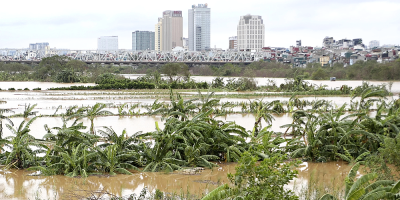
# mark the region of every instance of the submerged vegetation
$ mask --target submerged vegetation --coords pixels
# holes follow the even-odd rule
[[[295,193],[282,187],[296,177],[297,172],[293,169],[301,160],[316,162],[344,161],[354,166],[346,179],[344,197],[333,194],[322,194],[316,197],[323,199],[371,199],[394,198],[399,192],[399,181],[386,165],[393,164],[399,171],[400,161],[398,154],[400,150],[400,105],[399,100],[389,101],[385,99],[389,93],[384,86],[373,86],[366,83],[356,88],[342,88],[352,99],[350,104],[336,107],[326,100],[303,101],[294,95],[286,102],[277,100],[268,102],[263,99],[237,103],[223,103],[211,92],[203,95],[200,90],[196,98],[189,99],[170,89],[168,102],[155,101],[148,105],[108,105],[100,103],[86,107],[71,106],[63,113],[57,114],[58,108],[53,116],[62,117],[63,124],[55,127],[48,123],[42,130],[45,134],[43,138],[34,138],[30,133],[30,126],[40,115],[32,110],[37,106],[26,104],[23,113],[13,115],[26,118],[18,125],[13,124],[9,109],[0,110],[1,122],[9,122],[5,125],[13,135],[4,138],[0,131],[0,163],[4,169],[16,168],[37,171],[42,175],[63,175],[73,177],[86,177],[97,174],[131,174],[137,171],[164,172],[168,173],[186,168],[204,167],[212,168],[223,162],[239,162],[235,174],[229,174],[230,184],[222,185],[205,196],[204,199],[231,199],[235,197],[245,199],[299,199]],[[146,111],[143,115],[161,115],[164,125],[162,129],[156,122],[154,132],[139,132],[128,135],[129,130],[117,133],[109,126],[95,131],[93,121],[96,117],[114,115],[122,116],[137,115],[139,107]],[[230,122],[217,118],[232,112],[235,107],[240,109],[242,113],[252,113],[255,119],[253,128],[249,131],[234,122]],[[292,113],[292,123],[281,126],[287,130],[281,133],[270,130],[271,125],[274,121],[274,115],[285,112]],[[294,91],[306,91],[313,87],[297,76],[290,84],[287,90]],[[360,178],[356,178],[355,174],[362,163],[370,170]],[[227,87],[219,78],[211,84]],[[111,106],[117,108],[119,113],[113,113],[107,110]],[[91,122],[86,126],[80,121],[85,117]],[[99,81],[113,81],[105,78]],[[370,115],[374,107],[375,115]]]

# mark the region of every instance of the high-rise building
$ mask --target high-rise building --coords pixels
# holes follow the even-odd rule
[[[371,42],[370,40],[369,47],[370,49],[378,47],[380,47],[380,42],[377,40],[372,40]]]
[[[29,44],[29,50],[42,50],[46,49],[47,46],[48,48],[49,44],[48,42],[43,42],[41,43],[33,43]]]
[[[208,4],[198,4],[197,6],[193,4],[192,9],[188,9],[188,21],[189,47],[189,51],[206,51],[210,50],[211,45],[210,44],[210,8],[208,8]]]
[[[164,51],[170,51],[177,46],[183,47],[183,24],[182,11],[174,11],[168,10],[163,12],[163,17],[161,20],[161,38],[160,42],[161,44],[160,49]]]
[[[102,52],[107,51],[118,51],[118,36],[101,36],[97,41],[97,50]]]
[[[261,51],[264,46],[265,34],[265,27],[263,23],[262,17],[257,15],[246,15],[240,17],[239,25],[237,26],[238,44],[238,49],[242,51]]]
[[[237,36],[231,36],[233,37],[229,37],[229,49],[237,49]]]
[[[164,18],[158,18],[158,22],[155,26],[155,50],[157,51],[161,51],[162,49],[162,19]]]
[[[132,49],[133,51],[148,50],[155,50],[155,33],[151,31],[140,31],[136,30],[138,31],[132,32]]]

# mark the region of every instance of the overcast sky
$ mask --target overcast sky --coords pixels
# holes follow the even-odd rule
[[[261,15],[264,21],[266,33],[265,46],[284,47],[295,45],[295,41],[301,39],[303,45],[312,46],[321,46],[324,36],[331,36],[335,39],[346,39],[361,38],[367,44],[372,40],[379,40],[381,44],[400,44],[400,0],[287,0],[250,0],[246,1],[228,0],[209,0],[204,2],[181,0],[113,0],[109,1],[89,0],[30,0],[6,1],[2,0],[0,6],[0,48],[27,48],[29,43],[44,42],[49,42],[51,48],[86,49],[97,49],[97,38],[101,36],[119,36],[119,49],[131,49],[131,32],[137,30],[145,30],[154,31],[154,26],[164,10],[183,10],[184,37],[188,37],[188,10],[193,4],[208,3],[208,7],[211,8],[211,46],[224,49],[228,48],[228,37],[237,35],[236,30],[240,16],[248,14]]]

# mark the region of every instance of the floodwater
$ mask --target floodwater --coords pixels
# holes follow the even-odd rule
[[[335,81],[325,80],[306,80],[306,81],[319,86],[320,85],[327,85],[327,88],[332,89],[336,88],[340,88],[343,85],[347,85],[354,88],[362,84],[363,80],[339,80]],[[278,86],[283,83],[285,83],[285,78],[277,78],[259,77],[255,77],[255,80],[259,86],[265,86],[269,84],[274,83]],[[215,76],[191,76],[192,79],[196,81],[204,81],[210,83],[214,80]],[[393,93],[400,93],[400,81],[394,81],[391,89]],[[140,76],[143,76],[143,74],[123,74],[124,77],[132,79],[135,79]],[[384,84],[388,85],[390,81],[366,81],[374,85],[380,85]],[[234,78],[237,79],[241,77],[223,77],[225,82],[226,83],[228,79],[230,79]]]
[[[116,116],[109,116],[99,117],[95,118],[94,122],[95,130],[100,130],[104,126],[113,128],[116,133],[120,134],[125,129],[128,135],[132,135],[140,131],[146,132],[150,132],[155,131],[155,122],[158,122],[160,128],[163,129],[165,124],[161,120],[161,116],[156,116],[126,116],[122,117]],[[46,132],[43,126],[47,124],[49,128],[62,126],[62,119],[59,117],[38,117],[30,126],[30,134],[37,138],[42,139]],[[254,125],[255,119],[253,114],[231,114],[224,117],[217,117],[217,119],[227,121],[233,121],[237,124],[242,126],[248,130],[252,130]],[[278,132],[284,132],[286,129],[279,127],[292,122],[291,114],[281,114],[279,115],[275,115],[275,119],[272,125],[271,130]],[[17,118],[10,118],[13,122],[15,127],[19,125],[23,120],[29,120],[19,117]],[[90,123],[89,119],[83,118],[85,119],[79,120],[87,127],[85,131],[89,131]],[[4,137],[12,135],[8,129],[4,127],[3,131]],[[262,120],[262,126],[264,127],[268,125]],[[68,125],[72,124],[73,120],[71,120]],[[8,123],[4,121],[4,124]]]
[[[48,90],[49,88],[58,87],[63,87],[78,86],[82,85],[87,86],[93,86],[97,84],[91,83],[64,83],[44,82],[0,82],[0,89],[4,90],[8,90],[10,88],[14,88],[15,90],[29,88],[27,89],[32,90],[35,88],[41,88],[41,90]]]
[[[81,190],[91,191],[102,189],[117,196],[125,196],[133,193],[138,194],[145,187],[152,191],[158,189],[162,191],[179,195],[188,193],[199,196],[207,193],[213,189],[219,184],[228,183],[227,174],[235,172],[235,163],[222,163],[219,167],[208,169],[196,175],[184,175],[178,172],[164,173],[136,172],[132,175],[100,176],[91,176],[86,179],[72,178],[61,176],[30,176],[31,172],[20,170],[0,171],[0,199],[33,199],[37,197],[44,199],[60,199],[78,197],[86,192]],[[22,113],[26,104],[39,104],[33,111],[37,111],[39,115],[53,115],[58,106],[63,105],[57,113],[64,113],[66,108],[73,105],[84,106],[91,106],[98,102],[119,105],[124,103],[133,104],[152,104],[156,98],[151,92],[141,95],[134,92],[128,93],[124,91],[0,91],[0,100],[8,103],[0,104],[0,108],[11,108],[16,114]],[[344,178],[351,167],[345,163],[340,162],[322,163],[305,163],[298,167],[299,173],[298,178],[287,186],[288,190],[294,188],[298,192],[316,179],[322,183],[334,183],[342,187]],[[155,130],[155,122],[159,123],[160,128],[164,127],[161,116],[105,116],[94,119],[95,130],[100,130],[104,126],[108,126],[114,129],[116,133],[120,133],[125,129],[130,136],[138,131],[149,132]],[[50,128],[62,126],[62,121],[60,117],[39,117],[30,125],[31,133],[35,138],[42,138],[46,133],[43,125],[47,124]],[[63,87],[82,84],[71,84],[28,82],[0,82],[0,88],[5,89],[12,87],[19,89],[27,88],[32,89],[38,87],[44,88]],[[216,118],[225,121],[233,121],[250,131],[253,127],[255,119],[253,114],[229,114]],[[276,132],[282,132],[286,131],[281,126],[292,122],[291,114],[274,115],[275,119],[270,129]],[[351,101],[349,97],[334,97],[330,96],[318,97],[299,97],[300,99],[310,101],[320,99],[331,101],[333,105],[340,106]],[[346,84],[353,87],[361,85],[362,81],[321,81],[314,83],[318,84],[322,83],[332,87],[339,85]],[[221,102],[249,102],[248,98],[221,98]],[[290,97],[267,96],[262,99],[268,101],[278,100],[287,101]],[[16,127],[26,118],[16,117],[11,119]],[[394,82],[392,91],[400,92],[400,82]],[[193,77],[210,82],[214,77]],[[81,120],[87,127],[88,132],[90,124],[86,118]],[[4,127],[4,137],[11,135],[10,131]],[[107,108],[105,109],[117,114],[117,108]],[[134,111],[142,113],[146,111],[143,107]],[[285,80],[276,78],[277,84]],[[257,78],[266,83],[267,78]],[[168,102],[168,97],[158,100]],[[370,82],[374,84],[380,84],[384,82]],[[241,109],[235,106],[235,112]],[[268,126],[262,121],[262,127]],[[226,92],[220,94],[231,94]],[[187,95],[196,94],[186,93]]]
[[[0,171],[0,199],[34,199],[36,196],[42,199],[78,199],[77,197],[84,195],[91,191],[103,190],[118,196],[127,196],[134,193],[138,194],[146,187],[150,191],[160,190],[172,194],[190,194],[198,197],[206,194],[221,184],[230,183],[227,177],[228,172],[234,174],[236,163],[223,163],[218,167],[211,169],[206,169],[198,174],[192,175],[185,175],[176,170],[172,173],[156,172],[133,172],[133,175],[99,176],[90,176],[86,179],[78,178],[72,178],[60,175],[52,176],[30,176],[32,172],[21,170]],[[337,186],[343,185],[345,177],[352,167],[343,162],[319,163],[311,163],[303,162],[297,169],[299,173],[297,178],[285,187],[299,192],[304,188],[312,181],[318,180],[320,184],[325,184],[329,187],[332,183]]]

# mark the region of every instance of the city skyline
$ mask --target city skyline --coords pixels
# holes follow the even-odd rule
[[[400,2],[392,0],[382,2],[374,0],[363,0],[326,2],[317,0],[301,1],[294,0],[274,1],[251,1],[244,4],[237,1],[201,1],[176,1],[172,4],[164,1],[136,2],[117,0],[112,4],[97,4],[92,1],[78,1],[72,0],[61,7],[52,1],[39,0],[34,2],[22,0],[16,14],[16,6],[7,0],[1,6],[15,9],[5,9],[0,15],[0,48],[28,48],[29,43],[44,41],[49,42],[51,48],[86,49],[96,49],[97,45],[96,39],[101,36],[114,35],[119,37],[119,49],[131,49],[131,33],[136,30],[153,31],[160,12],[167,10],[183,10],[183,37],[188,37],[188,10],[194,4],[207,4],[212,9],[211,22],[211,48],[215,47],[225,49],[229,48],[228,38],[236,34],[237,23],[241,16],[249,14],[262,16],[265,26],[265,46],[272,46],[287,47],[295,45],[296,40],[302,40],[303,45],[310,46],[322,46],[322,39],[327,36],[333,37],[337,40],[347,38],[362,38],[367,46],[371,40],[379,40],[381,45],[388,44],[400,44],[400,25],[400,20],[396,15],[400,10]],[[39,10],[43,11],[32,14],[31,10]]]

